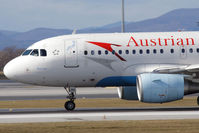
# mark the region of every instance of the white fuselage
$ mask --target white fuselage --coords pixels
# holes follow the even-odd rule
[[[107,86],[136,86],[136,77],[138,74],[152,72],[160,68],[182,67],[195,64],[199,64],[199,32],[168,32],[163,33],[127,33],[93,34],[66,35],[43,40],[35,43],[26,50],[43,49],[47,50],[47,56],[22,55],[8,63],[4,69],[4,73],[8,78],[22,82],[31,84],[49,86],[59,86],[84,87]]]

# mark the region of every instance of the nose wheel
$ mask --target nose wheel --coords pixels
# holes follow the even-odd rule
[[[74,101],[76,98],[76,88],[72,87],[68,87],[67,89],[65,86],[65,89],[68,94],[67,99],[69,99],[69,101],[66,101],[65,106],[64,104],[65,109],[69,111],[73,111],[74,110],[76,106],[74,102]]]
[[[67,101],[64,106],[66,110],[71,111],[73,111],[75,109],[75,105],[74,101]]]

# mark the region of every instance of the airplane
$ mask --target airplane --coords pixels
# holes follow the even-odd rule
[[[76,34],[59,36],[45,39],[35,43],[29,47],[18,57],[6,64],[3,71],[7,78],[24,83],[42,86],[63,87],[65,88],[68,94],[68,101],[66,101],[65,106],[66,110],[71,111],[75,109],[76,89],[78,87],[117,87],[119,98],[126,100],[138,100],[147,103],[164,103],[183,99],[185,95],[193,94],[199,92],[199,32],[193,32],[163,32],[129,33]],[[199,104],[199,97],[196,102]]]

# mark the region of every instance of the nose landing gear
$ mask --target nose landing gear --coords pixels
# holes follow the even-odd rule
[[[75,109],[75,105],[74,101],[67,101],[64,106],[66,110],[71,111],[73,111]]]
[[[75,109],[75,105],[74,101],[76,98],[76,88],[74,87],[65,87],[65,89],[68,94],[67,99],[68,99],[70,100],[66,102],[64,106],[66,110],[71,111],[73,111]]]

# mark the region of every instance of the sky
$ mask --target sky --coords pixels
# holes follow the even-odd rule
[[[21,31],[27,31],[36,28],[45,27],[45,28],[68,29],[78,29],[90,27],[96,27],[117,22],[121,20],[121,0],[0,0],[0,30]],[[182,8],[199,8],[199,0],[125,0],[125,20],[131,22],[139,21],[160,16],[172,10]]]

